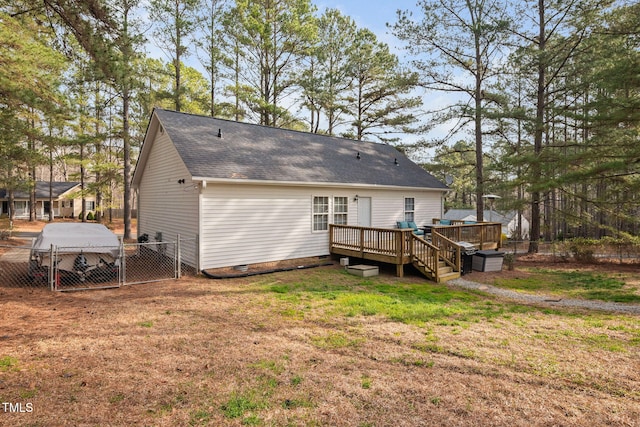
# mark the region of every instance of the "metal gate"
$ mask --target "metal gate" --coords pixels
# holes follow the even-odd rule
[[[189,254],[195,251],[196,239],[181,239],[178,235],[176,240],[167,242],[122,243],[116,248],[112,248],[113,256],[100,255],[100,248],[76,248],[51,246],[50,251],[35,253],[27,246],[18,246],[0,245],[0,286],[17,287],[45,287],[55,291],[67,291],[114,288],[128,285],[179,279],[185,271],[196,270],[182,263],[181,246],[183,242],[195,245],[186,249]]]
[[[181,275],[180,267],[181,263],[179,250],[181,241],[177,240],[174,242],[154,242],[123,244],[123,254],[122,283],[128,285],[153,282],[179,278]]]
[[[121,264],[122,242],[119,247],[97,247],[85,248],[52,246],[49,253],[32,254],[30,261],[30,276],[36,281],[40,278],[46,277],[50,289],[56,291],[64,291],[113,288],[121,286]]]

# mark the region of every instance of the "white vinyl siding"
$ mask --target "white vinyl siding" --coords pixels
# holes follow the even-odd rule
[[[219,185],[208,183],[202,197],[201,268],[208,269],[325,255],[329,253],[329,233],[313,231],[313,197],[328,197],[333,206],[329,210],[330,216],[335,214],[335,199],[341,197],[347,198],[347,212],[357,212],[357,202],[353,200],[356,194],[372,198],[372,227],[394,228],[397,220],[403,217],[405,192],[388,190],[375,190],[367,191],[347,189],[229,184]],[[415,191],[416,222],[420,225],[431,223],[432,218],[440,216],[441,193],[436,191]],[[356,225],[357,215],[348,215],[347,220],[349,225]]]
[[[183,261],[187,264],[196,267],[197,256],[196,239],[198,232],[198,199],[199,189],[191,180],[189,173],[166,133],[158,133],[154,142],[140,182],[138,194],[138,235],[147,234],[152,242],[157,233],[162,233],[163,241],[175,241],[178,234],[183,239],[190,239],[181,246]],[[185,183],[179,183],[183,178]]]
[[[396,228],[396,221],[403,221],[405,217],[405,198],[410,197],[414,197],[414,221],[419,227],[425,225],[431,224],[433,218],[439,218],[441,215],[441,193],[437,191],[421,191],[417,190],[414,192],[384,190],[386,191],[374,192],[366,195],[372,196],[372,227],[391,228]]]
[[[329,236],[327,232],[313,232],[311,224],[313,211],[313,189],[297,187],[239,185],[224,185],[218,186],[209,183],[203,194],[202,209],[202,251],[201,255],[202,269],[232,266],[324,255],[329,255]]]

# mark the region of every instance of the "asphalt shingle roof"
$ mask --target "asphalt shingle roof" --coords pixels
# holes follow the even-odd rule
[[[51,184],[53,197],[56,198],[71,189],[80,184],[79,182],[52,182]],[[36,181],[36,199],[49,199],[49,182],[41,181]],[[20,190],[14,190],[14,198],[19,199],[27,199],[30,197],[28,191]],[[6,199],[9,197],[7,189],[0,189],[0,199]]]
[[[447,189],[445,185],[390,145],[366,142],[219,119],[165,110],[157,108],[154,112],[173,143],[192,176],[207,179],[228,179],[314,183],[339,183]]]

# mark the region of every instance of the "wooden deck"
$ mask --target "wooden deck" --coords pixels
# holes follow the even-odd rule
[[[338,225],[330,224],[330,252],[334,254],[387,263],[396,265],[396,275],[401,278],[404,274],[404,265],[412,264],[428,278],[440,283],[460,276],[463,247],[456,242],[469,242],[479,249],[500,248],[501,223],[481,223],[468,225],[433,226],[430,241],[414,235],[411,229],[391,229]]]

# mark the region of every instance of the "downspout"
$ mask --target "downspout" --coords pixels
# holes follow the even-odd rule
[[[139,188],[135,188],[134,190],[135,194],[136,206],[136,241],[140,242],[137,240],[140,236],[140,229],[141,219],[140,217],[141,213],[140,204],[140,199]]]
[[[199,186],[198,205],[198,233],[196,237],[196,249],[197,247],[196,259],[197,271],[202,271],[202,264],[203,242],[202,236],[203,234],[203,223],[204,217],[203,213],[204,197],[204,191],[207,186],[206,180],[202,180]]]

